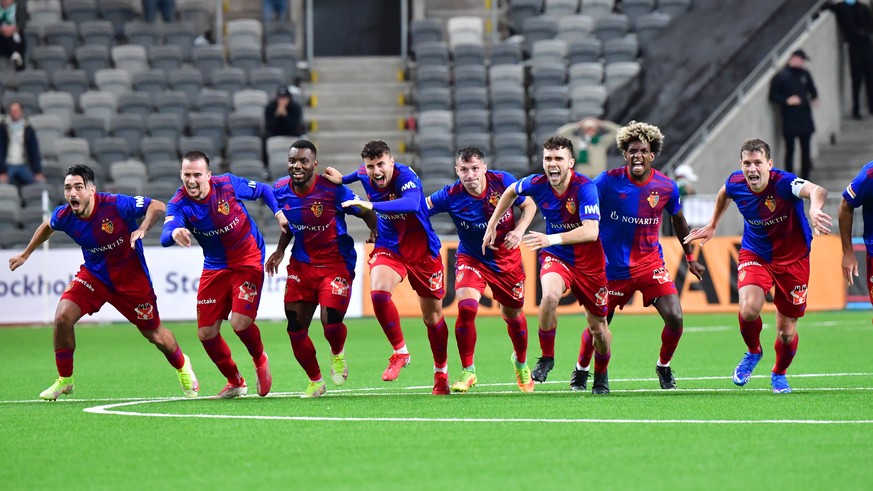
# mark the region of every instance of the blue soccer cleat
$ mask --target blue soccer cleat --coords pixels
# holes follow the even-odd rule
[[[784,394],[793,392],[791,388],[787,381],[786,375],[784,374],[771,373],[771,385],[774,393],[779,394]]]
[[[755,368],[762,357],[762,353],[753,354],[753,353],[746,352],[743,358],[734,371],[733,376],[733,382],[740,387],[746,385],[749,381]]]

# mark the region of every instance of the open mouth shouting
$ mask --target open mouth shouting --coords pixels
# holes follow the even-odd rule
[[[84,211],[84,207],[82,203],[79,198],[75,197],[70,197],[68,201],[71,208],[76,215],[81,215]]]

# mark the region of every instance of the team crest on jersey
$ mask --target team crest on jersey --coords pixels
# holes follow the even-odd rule
[[[331,291],[333,295],[337,295],[347,297],[349,292],[349,284],[344,278],[340,277],[336,277],[331,283]]]
[[[500,193],[496,192],[494,192],[489,196],[488,201],[490,205],[496,207],[499,201],[500,197]]]
[[[388,198],[388,200],[395,200],[396,198],[396,194],[394,193],[389,193]]]
[[[101,230],[107,233],[108,234],[112,234],[114,230],[114,225],[112,221],[108,219],[104,219],[101,224]]]
[[[314,217],[319,217],[322,215],[323,211],[323,206],[321,202],[314,202],[310,207],[311,212],[316,216]]]
[[[602,287],[595,295],[595,304],[598,306],[606,306],[608,303],[608,290],[606,287]]]
[[[239,288],[239,293],[238,298],[249,302],[253,302],[254,298],[258,295],[258,291],[256,286],[250,282],[244,282]]]
[[[746,273],[744,270],[742,270],[738,272],[738,277],[739,281],[743,281],[745,279]]]
[[[226,200],[222,200],[218,202],[217,210],[218,212],[226,216],[229,214],[229,204]]]
[[[569,199],[565,204],[565,206],[567,210],[570,214],[575,214],[577,210],[577,206],[574,200],[573,199]]]
[[[144,303],[138,305],[135,309],[136,314],[138,319],[143,320],[152,320],[154,317],[154,306],[150,303]]]
[[[791,294],[792,303],[795,305],[801,305],[805,303],[807,298],[808,289],[806,284],[795,286]]]
[[[546,270],[550,268],[554,264],[553,262],[553,258],[550,256],[546,256],[542,265],[542,270]]]
[[[513,298],[518,299],[522,299],[524,295],[524,287],[523,282],[518,282],[513,286],[512,290],[512,294]]]
[[[659,194],[655,191],[652,191],[648,197],[646,199],[648,202],[651,208],[652,208],[656,207],[659,202],[659,198],[660,198]]]
[[[432,274],[429,280],[429,287],[431,291],[438,291],[443,289],[443,272],[439,270],[439,272]]]
[[[461,270],[457,272],[456,277],[456,283],[461,283],[463,280],[465,274],[463,270]]]
[[[765,200],[765,206],[771,211],[769,212],[774,212],[775,210],[776,204],[775,200],[773,196],[768,196]]]
[[[664,284],[670,282],[671,280],[669,271],[665,268],[660,268],[653,271],[653,279],[658,281],[659,284]]]

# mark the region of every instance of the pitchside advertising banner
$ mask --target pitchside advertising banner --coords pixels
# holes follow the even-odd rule
[[[0,325],[51,323],[58,300],[83,261],[80,249],[65,249],[36,251],[24,266],[11,273],[7,261],[19,251],[0,251]],[[738,307],[736,268],[740,237],[714,238],[702,248],[695,244],[694,254],[708,269],[702,282],[688,273],[683,252],[677,240],[669,239],[663,242],[666,265],[679,291],[684,311],[689,313],[736,312]],[[196,293],[202,266],[202,253],[200,247],[182,248],[145,247],[145,253],[158,299],[158,308],[163,319],[192,321],[196,318]],[[811,270],[807,301],[809,310],[836,310],[848,307],[869,308],[864,270],[865,254],[862,246],[855,248],[862,275],[848,293],[841,274],[841,248],[838,236],[815,237],[812,247]],[[373,316],[366,261],[373,246],[357,244],[358,260],[348,317]],[[284,319],[283,298],[286,278],[284,264],[278,276],[265,278],[259,313],[260,319]],[[534,252],[522,248],[524,269],[528,273],[525,285],[525,313],[535,315],[541,295],[538,280],[539,267]],[[446,267],[445,284],[447,294],[443,303],[446,315],[456,316],[455,279],[454,265],[457,242],[443,242],[442,255]],[[393,297],[402,316],[420,317],[419,301],[406,281],[395,290]],[[83,322],[108,322],[125,320],[113,307],[106,305],[95,315],[83,318]],[[486,290],[478,315],[499,315],[498,305]],[[583,310],[569,294],[562,299],[558,314],[579,314]],[[622,313],[652,313],[651,309],[643,308],[641,296],[637,293]],[[775,310],[769,294],[765,311]],[[268,253],[276,249],[270,245],[267,249]]]

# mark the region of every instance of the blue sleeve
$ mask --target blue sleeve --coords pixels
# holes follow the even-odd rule
[[[599,200],[596,186],[592,183],[588,183],[580,187],[578,194],[578,200],[579,204],[578,209],[579,216],[581,220],[600,220]]]
[[[279,211],[278,205],[271,186],[267,184],[251,180],[247,180],[237,176],[229,174],[230,179],[237,197],[246,200],[252,200],[261,199],[268,207],[274,215]]]
[[[518,180],[512,175],[506,172],[498,171],[501,175],[503,184],[507,189],[513,186]],[[522,205],[525,201],[525,197],[519,195],[514,202],[514,206],[518,207]]]
[[[354,207],[344,208],[340,205],[344,202],[355,199],[361,199],[356,193],[346,186],[342,185],[337,187],[335,205],[339,212],[354,215],[359,217],[363,215],[361,208],[356,206]]]
[[[439,213],[444,213],[449,211],[448,200],[448,192],[449,186],[446,186],[431,195],[426,199],[429,205],[429,215],[432,216]]]
[[[131,219],[135,220],[145,215],[146,212],[151,202],[151,198],[140,196],[131,196],[120,194],[118,194],[116,204],[120,214],[123,218],[127,220]]]
[[[530,196],[532,181],[535,175],[530,175],[515,183],[515,189],[516,193],[520,196]]]
[[[166,215],[162,229],[161,238],[161,245],[164,247],[169,247],[175,244],[172,234],[175,229],[186,227],[186,221],[184,217],[182,208],[176,203],[171,201],[167,205]]]
[[[729,175],[724,185],[726,193],[729,198],[733,200],[736,200],[734,192],[734,189],[730,182],[730,180],[733,174]]]
[[[50,227],[54,230],[66,232],[66,225],[69,220],[59,221],[58,214],[66,205],[60,205],[54,209],[50,218]]]
[[[799,178],[792,173],[784,172],[780,180],[776,184],[776,191],[779,196],[790,201],[800,200],[802,198],[796,197],[792,191],[792,183]]]
[[[605,171],[597,175],[593,180],[598,192],[598,197],[603,197],[607,189],[608,181],[607,175]]]
[[[361,174],[367,175],[364,168],[363,163],[357,170],[353,172],[342,177],[342,184],[347,185],[362,179]]]
[[[666,208],[670,215],[675,215],[680,212],[682,208],[679,189],[677,184],[673,180],[672,185],[672,190],[670,195],[669,202]]]
[[[867,163],[858,174],[849,184],[845,189],[842,194],[848,205],[854,208],[860,207],[864,202],[867,196],[871,194],[871,181],[870,176],[871,168],[871,164]]]
[[[373,202],[373,209],[378,212],[399,213],[411,213],[419,211],[420,209],[423,196],[420,184],[417,181],[417,177],[413,171],[399,173],[394,187],[400,189],[400,198],[391,201]]]

